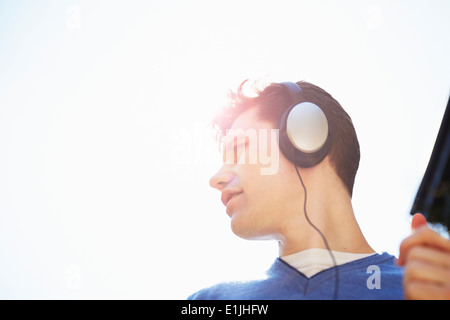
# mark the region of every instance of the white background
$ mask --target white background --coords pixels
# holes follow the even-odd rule
[[[450,3],[444,0],[422,1],[234,1],[0,1],[0,299],[97,298],[183,299],[200,288],[220,281],[254,278],[266,270],[278,253],[276,243],[243,241],[233,235],[219,193],[208,186],[208,179],[220,166],[221,160],[208,125],[214,112],[224,104],[226,92],[245,79],[266,77],[279,82],[305,80],[321,86],[335,97],[352,117],[360,141],[362,158],[353,196],[357,218],[370,244],[377,250],[397,254],[400,241],[409,234],[409,210],[429,159],[450,91]]]

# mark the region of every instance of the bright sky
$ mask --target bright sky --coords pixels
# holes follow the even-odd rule
[[[219,193],[208,186],[208,179],[220,166],[221,160],[208,125],[214,112],[224,103],[226,92],[247,78],[267,77],[276,81],[306,80],[322,87],[333,95],[352,117],[360,141],[362,157],[353,197],[357,218],[370,244],[377,250],[397,254],[400,241],[409,234],[409,210],[429,159],[450,92],[450,3],[446,0],[420,1],[360,1],[158,1],[0,1],[0,259],[0,299],[33,298],[106,298],[183,299],[202,287],[222,281],[252,278],[263,273],[277,256],[277,245],[271,242],[249,242],[233,236]]]

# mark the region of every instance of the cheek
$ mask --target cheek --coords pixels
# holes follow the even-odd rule
[[[247,165],[246,167],[240,175],[242,184],[247,197],[247,203],[249,208],[258,212],[264,212],[272,210],[279,210],[279,206],[283,203],[288,183],[286,183],[290,175],[289,172],[286,172],[287,168],[281,167],[277,174],[271,175],[262,175],[260,171],[260,166],[256,165]]]
[[[292,195],[291,184],[292,175],[291,164],[287,161],[280,163],[280,170],[275,175],[261,175],[259,165],[241,165],[238,175],[245,193],[245,197],[241,207],[235,213],[232,217],[231,226],[234,233],[239,236],[246,239],[256,239],[269,238],[277,233],[284,221],[288,212],[289,199]]]
[[[248,191],[247,204],[248,213],[249,217],[266,221],[270,221],[274,220],[274,217],[278,217],[279,213],[282,209],[285,201],[283,186],[279,180],[269,176],[265,176],[254,182]]]

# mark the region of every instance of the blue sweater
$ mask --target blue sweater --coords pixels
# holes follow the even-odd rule
[[[244,282],[223,283],[202,290],[189,296],[190,300],[202,299],[221,300],[274,300],[333,299],[336,282],[336,274],[334,268],[324,270],[309,278],[304,275],[279,258],[277,258],[267,273],[266,279]],[[338,266],[338,299],[403,299],[403,288],[402,284],[403,270],[394,263],[394,256],[384,253],[374,255]]]

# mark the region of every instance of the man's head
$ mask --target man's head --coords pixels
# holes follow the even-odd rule
[[[224,165],[218,173],[211,178],[210,185],[223,192],[222,200],[226,203],[233,194],[227,206],[227,211],[231,216],[236,215],[240,223],[232,223],[233,231],[243,237],[252,238],[252,234],[241,234],[245,231],[243,226],[252,224],[255,237],[263,237],[275,230],[270,230],[275,221],[280,221],[279,211],[287,212],[294,211],[297,215],[299,210],[292,210],[292,206],[301,207],[300,196],[298,190],[298,179],[295,173],[295,166],[280,153],[279,158],[279,169],[274,175],[261,175],[261,168],[263,164],[258,157],[258,162],[252,163],[237,160],[241,154],[247,157],[246,148],[251,148],[253,143],[257,143],[256,149],[260,148],[269,141],[273,142],[273,137],[261,142],[262,135],[257,135],[256,140],[250,143],[236,144],[236,139],[229,139],[228,130],[242,130],[247,133],[249,129],[264,130],[277,129],[280,119],[285,111],[292,103],[290,96],[281,84],[274,83],[259,92],[256,97],[248,97],[243,92],[243,83],[236,93],[230,93],[230,102],[214,120],[221,140],[225,144],[224,151],[229,150],[230,143],[236,152],[235,162],[224,161]],[[321,107],[327,117],[332,134],[331,139],[331,150],[322,163],[307,172],[333,172],[340,180],[349,197],[351,197],[354,181],[360,158],[359,145],[351,119],[345,111],[333,97],[319,87],[306,82],[299,82],[305,100],[313,103]],[[278,148],[269,152],[279,152]],[[329,169],[322,170],[327,164]],[[233,196],[241,192],[238,196]]]

